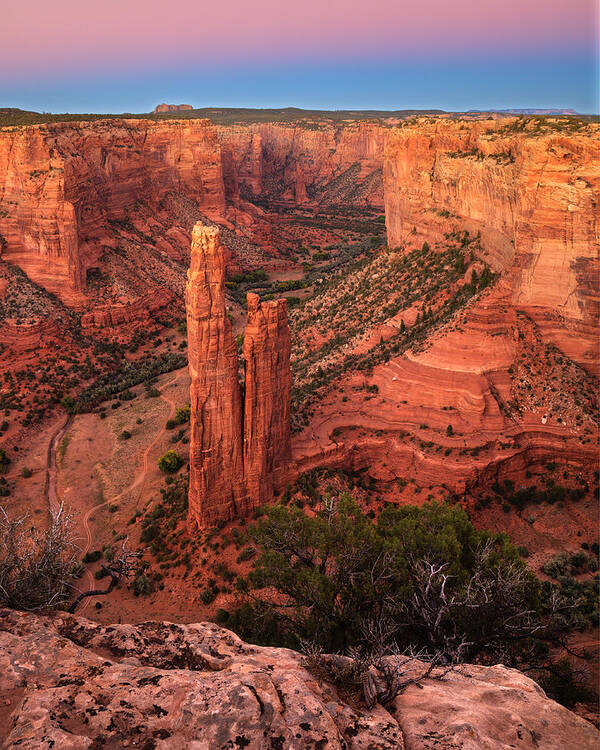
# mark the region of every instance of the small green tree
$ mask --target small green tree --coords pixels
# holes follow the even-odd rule
[[[368,630],[393,633],[395,642],[402,647],[422,648],[450,662],[472,658],[484,651],[500,653],[515,632],[530,633],[532,616],[537,610],[538,584],[506,537],[476,530],[461,507],[432,503],[419,506],[387,507],[374,524],[363,514],[348,494],[342,494],[337,502],[328,502],[312,517],[295,507],[274,506],[249,533],[262,550],[249,579],[252,585],[277,590],[285,607],[270,606],[286,631],[332,652],[361,646],[374,647]]]
[[[65,410],[71,413],[74,411],[75,405],[75,400],[71,395],[66,395],[61,399],[61,403]]]
[[[178,470],[183,464],[183,460],[177,452],[173,450],[168,450],[163,456],[158,459],[158,467],[163,473],[172,474],[178,471]]]
[[[189,422],[191,413],[191,408],[189,404],[182,407],[177,408],[175,415],[175,422],[178,424],[183,424]]]
[[[11,462],[11,461],[6,452],[4,448],[0,448],[0,474],[6,473]]]

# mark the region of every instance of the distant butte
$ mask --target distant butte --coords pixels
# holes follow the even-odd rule
[[[193,106],[188,104],[178,104],[180,105],[161,103],[154,108],[154,113],[161,113],[175,111],[180,111],[193,110]]]

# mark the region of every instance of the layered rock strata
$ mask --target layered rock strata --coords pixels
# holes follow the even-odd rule
[[[170,192],[177,192],[192,198],[203,212],[221,216],[226,208],[220,149],[216,129],[206,120],[175,121],[120,120],[76,123],[63,123],[0,129],[0,251],[3,258],[19,266],[31,279],[71,305],[84,301],[87,268],[101,266],[102,249],[121,222],[129,223],[140,202],[157,207]]]
[[[136,221],[142,205],[147,213],[157,212],[171,193],[191,199],[203,215],[218,221],[245,196],[272,198],[289,203],[327,203],[383,206],[382,169],[385,128],[367,124],[326,125],[317,129],[299,125],[214,126],[207,120],[120,120],[62,123],[0,128],[0,255],[21,268],[35,282],[73,306],[86,302],[86,271],[103,265],[103,250],[116,244],[120,229],[134,226],[146,235],[149,229]]]
[[[63,614],[41,616],[4,610],[0,612],[0,735],[4,740],[2,747],[30,750],[45,748],[140,747],[167,750],[174,748],[290,748],[429,750],[529,748],[594,750],[598,745],[598,733],[593,725],[548,698],[535,682],[512,668],[464,665],[441,680],[430,679],[409,687],[386,708],[377,704],[372,709],[343,697],[332,684],[317,679],[306,669],[304,657],[292,650],[247,645],[234,634],[211,623],[182,625],[164,622],[103,626],[85,619]]]
[[[598,316],[598,259],[600,244],[600,166],[597,157],[598,126],[590,125],[571,132],[549,126],[539,133],[533,121],[523,129],[516,122],[492,120],[472,122],[442,120],[420,121],[393,130],[387,141],[384,168],[385,205],[389,247],[398,247],[410,242],[415,233],[438,235],[453,228],[480,231],[489,263],[498,271],[502,271],[511,288],[512,304],[526,311],[536,320],[549,340],[592,372],[598,363],[597,330]]]
[[[155,292],[146,294],[132,302],[96,307],[93,311],[83,314],[81,318],[82,328],[111,328],[135,321],[150,321],[154,315],[173,301],[174,296],[168,289],[159,289]]]
[[[226,312],[224,279],[225,262],[217,228],[198,223],[193,229],[191,262],[186,290],[186,298],[191,404],[189,522],[192,527],[203,527],[245,515],[272,496],[284,483],[290,458],[290,340],[285,299],[262,303],[256,294],[248,294],[248,321],[243,349],[245,361],[245,384],[243,398],[238,378],[238,353]]]
[[[382,209],[384,202],[382,176],[385,143],[389,129],[379,124],[365,123],[348,123],[337,125],[321,123],[316,127],[311,127],[310,123],[297,123],[283,124],[266,123],[243,126],[219,127],[219,137],[224,163],[224,171],[228,200],[233,202],[241,196],[260,197],[267,196],[281,202],[294,205],[313,204],[347,206],[370,206]]]

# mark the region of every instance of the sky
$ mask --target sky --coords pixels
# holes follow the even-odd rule
[[[596,0],[301,0],[91,0],[3,0],[0,15],[0,106],[55,112],[146,112],[162,101],[203,106],[276,107],[293,106],[324,109],[443,109],[448,110],[561,107],[587,113],[598,112],[598,6]]]

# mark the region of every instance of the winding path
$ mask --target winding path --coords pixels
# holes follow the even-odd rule
[[[143,453],[142,467],[129,486],[116,495],[94,506],[88,510],[83,518],[83,527],[85,535],[85,544],[81,552],[82,558],[89,551],[92,543],[92,535],[90,527],[90,521],[94,513],[105,506],[111,504],[143,483],[148,471],[149,454],[166,432],[165,422],[163,420],[163,426]],[[58,476],[56,453],[58,445],[72,422],[73,418],[69,417],[65,423],[55,434],[50,441],[47,466],[47,484],[46,493],[50,509],[57,502],[58,496],[57,484]],[[170,406],[169,418],[173,417],[175,410],[175,402],[161,392],[159,397]],[[94,579],[90,570],[86,568],[86,579],[88,588],[94,587]],[[178,374],[174,379],[160,386],[157,390],[162,391],[175,383],[180,379]],[[77,611],[82,612],[90,603],[91,597],[84,600]]]

